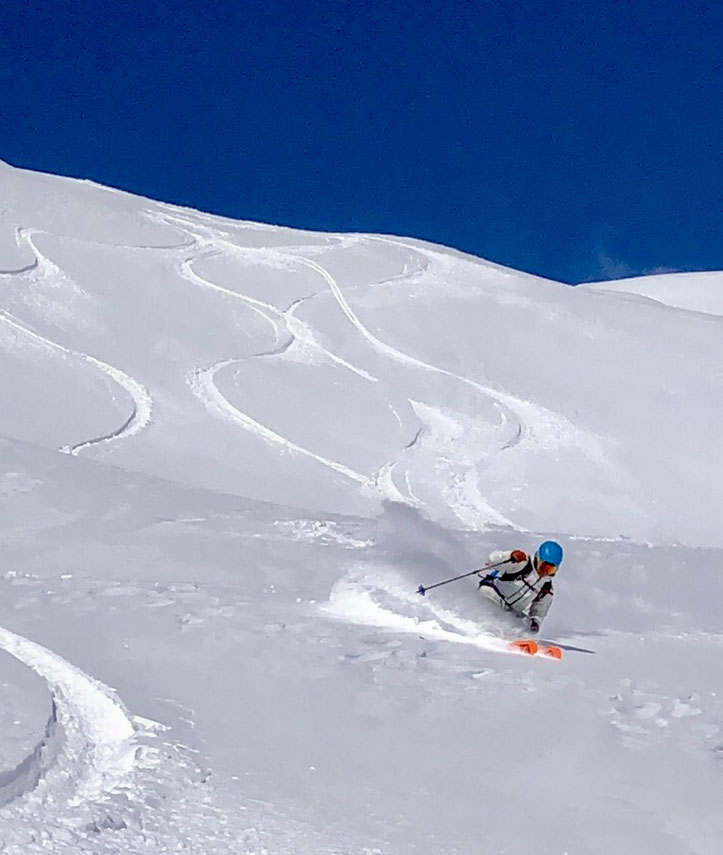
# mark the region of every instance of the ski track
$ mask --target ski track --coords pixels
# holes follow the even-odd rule
[[[241,247],[219,236],[218,230],[188,221],[178,216],[162,215],[156,220],[169,225],[173,225],[188,230],[194,228],[201,229],[201,234],[190,233],[193,237],[193,243],[198,249],[197,253],[183,262],[180,268],[180,275],[197,286],[209,289],[233,299],[241,301],[273,326],[277,344],[285,337],[285,343],[282,349],[277,348],[229,362],[240,362],[246,359],[278,355],[293,345],[305,350],[318,352],[321,356],[371,382],[378,382],[377,378],[342,359],[319,343],[308,325],[294,316],[295,309],[304,302],[317,296],[313,294],[296,300],[283,312],[273,305],[219,285],[199,275],[193,268],[193,264],[200,259],[231,254],[249,256],[266,260],[270,257],[283,262],[288,267],[288,260],[296,260],[296,256],[264,248]]]
[[[312,459],[344,476],[366,488],[373,487],[373,480],[337,462],[316,454],[305,448],[296,444],[261,424],[236,408],[219,392],[213,380],[214,374],[220,369],[234,363],[237,360],[224,360],[204,369],[195,371],[188,377],[188,382],[193,392],[204,404],[209,411],[230,420],[267,441]]]
[[[240,411],[224,398],[214,384],[213,377],[219,369],[246,359],[277,356],[295,347],[308,354],[322,357],[342,366],[371,382],[378,379],[320,346],[309,326],[295,317],[294,312],[303,302],[326,292],[318,292],[297,300],[284,312],[271,305],[211,282],[195,272],[192,264],[197,258],[228,254],[242,256],[277,266],[301,265],[311,270],[324,281],[339,307],[358,332],[378,352],[399,363],[447,377],[470,386],[489,399],[500,410],[500,428],[510,425],[511,431],[498,450],[506,451],[526,442],[548,447],[572,442],[589,447],[591,441],[564,418],[550,411],[411,356],[385,343],[369,331],[353,311],[337,281],[326,268],[312,259],[288,249],[240,247],[224,232],[176,214],[149,214],[157,222],[177,227],[189,234],[198,252],[183,262],[179,271],[183,277],[200,287],[208,288],[244,303],[273,326],[276,344],[273,349],[241,359],[228,359],[194,371],[186,378],[190,388],[210,411],[295,452],[308,456],[368,487],[371,483],[383,497],[413,505],[419,504],[410,489],[404,494],[394,481],[393,471],[399,460],[384,463],[372,479],[294,443]],[[476,486],[476,474],[473,467],[455,476],[448,494],[464,521],[481,514],[499,524],[513,525],[511,521],[497,512],[484,500]],[[425,258],[424,263],[389,280],[393,281],[418,275],[430,267],[430,256],[397,240],[355,234],[354,240],[377,239]]]
[[[400,459],[384,463],[372,479],[342,464],[312,452],[285,438],[240,411],[224,398],[214,384],[213,377],[221,368],[252,358],[279,356],[293,347],[313,358],[327,359],[370,382],[378,382],[377,378],[321,346],[310,327],[294,315],[299,305],[325,292],[317,292],[297,300],[283,312],[270,304],[224,287],[199,275],[192,266],[196,260],[225,254],[239,255],[282,266],[301,265],[311,270],[325,282],[342,311],[355,327],[377,350],[399,362],[452,377],[473,386],[484,394],[490,395],[491,391],[473,381],[415,359],[383,343],[366,329],[352,310],[336,280],[320,263],[294,252],[263,248],[240,247],[215,228],[190,221],[182,216],[147,210],[144,215],[152,222],[181,230],[189,238],[176,245],[165,247],[138,247],[134,248],[178,251],[192,247],[196,251],[179,264],[180,275],[193,284],[241,302],[272,327],[275,343],[273,348],[253,356],[220,361],[208,367],[194,370],[187,378],[188,385],[209,411],[288,449],[309,457],[367,487],[372,486],[384,498],[420,506],[409,485],[408,472],[404,478],[406,494],[395,484],[394,471]],[[36,333],[7,313],[1,313],[0,319],[47,348],[85,361],[123,387],[133,402],[131,413],[122,425],[112,432],[61,448],[64,452],[75,455],[90,447],[127,438],[142,431],[151,421],[153,402],[149,392],[131,376],[89,355],[68,349]],[[27,243],[36,258],[32,268],[49,277],[58,270],[33,244],[33,230],[18,230],[18,237]],[[424,261],[411,271],[405,271],[385,281],[393,282],[419,274],[429,267],[429,257],[420,251],[412,251]],[[515,433],[502,447],[506,450],[523,440],[523,422],[518,420]],[[372,236],[356,235],[354,239],[380,240],[410,252],[410,247],[400,241]],[[503,519],[481,501],[480,508],[495,519]],[[459,476],[451,494],[460,494]],[[506,422],[505,410],[501,408],[503,427]],[[467,487],[463,486],[462,493],[469,494]],[[404,451],[416,442],[416,436]]]
[[[121,426],[108,433],[73,445],[63,446],[58,450],[75,456],[86,448],[127,438],[137,434],[149,425],[151,420],[153,403],[151,395],[143,385],[117,367],[112,366],[88,354],[68,348],[36,332],[7,311],[0,310],[0,321],[48,350],[86,362],[110,378],[128,393],[133,403],[131,413]],[[39,271],[42,277],[50,277],[60,272],[58,268],[38,250],[32,240],[34,231],[26,229],[19,229],[18,234],[26,243],[34,254],[36,261],[29,269]]]
[[[52,697],[53,709],[45,743],[35,752],[34,773],[27,776],[37,784],[0,813],[11,808],[14,815],[29,818],[40,824],[62,822],[64,815],[72,809],[85,803],[102,801],[106,796],[124,786],[132,774],[134,762],[133,725],[112,689],[93,679],[48,649],[0,626],[0,647],[29,667],[45,680]],[[59,742],[55,759],[45,773],[40,774],[49,742]],[[55,722],[61,735],[55,735]]]
[[[397,486],[393,477],[393,473],[398,461],[393,461],[385,464],[378,471],[374,479],[375,486],[381,495],[393,502],[399,502],[413,506],[418,508],[422,507],[420,503],[413,495],[409,487],[408,482],[406,483],[407,491],[406,496]]]
[[[304,263],[319,274],[327,283],[337,303],[348,319],[361,335],[379,352],[397,362],[452,378],[472,387],[508,410],[517,417],[517,442],[521,442],[526,432],[532,432],[521,411],[533,409],[537,412],[537,421],[543,411],[526,402],[484,386],[470,379],[418,359],[407,354],[383,342],[368,330],[351,308],[335,278],[321,265],[310,259],[303,259]],[[505,447],[511,447],[509,441]]]
[[[227,419],[270,442],[312,459],[368,489],[375,488],[385,498],[410,504],[415,502],[401,493],[392,480],[391,473],[394,463],[384,464],[375,478],[370,478],[338,462],[317,454],[282,436],[241,411],[219,392],[213,377],[221,369],[247,360],[281,355],[294,346],[304,352],[315,353],[371,382],[378,382],[376,377],[344,360],[320,345],[309,326],[295,317],[294,312],[304,302],[313,298],[316,294],[297,299],[283,312],[272,305],[231,290],[205,279],[195,272],[192,266],[197,257],[212,257],[223,253],[218,248],[219,244],[234,254],[251,255],[266,260],[270,256],[285,263],[307,261],[302,257],[265,249],[239,248],[212,235],[196,235],[197,244],[201,250],[199,256],[186,259],[181,266],[181,275],[189,281],[201,287],[210,289],[243,302],[259,314],[272,325],[277,345],[271,350],[238,359],[222,360],[206,368],[193,370],[186,380],[193,393],[211,413]],[[192,227],[185,221],[181,221],[184,228]],[[206,232],[213,231],[200,226]]]
[[[415,358],[383,342],[364,325],[352,309],[336,279],[320,264],[308,258],[294,257],[300,262],[318,273],[328,285],[339,307],[359,333],[379,352],[397,362],[451,378],[470,386],[488,398],[500,411],[502,429],[509,421],[513,426],[513,434],[498,448],[501,453],[525,443],[550,450],[569,445],[582,449],[590,459],[602,460],[602,453],[594,438],[577,428],[564,417],[532,403],[483,385],[471,379]],[[508,526],[517,531],[525,530],[490,506],[479,490],[476,468],[473,464],[461,474],[453,473],[450,477],[450,486],[447,492],[449,507],[465,525],[478,529],[480,516],[494,524]],[[400,242],[385,240],[403,246]]]
[[[416,256],[419,261],[418,265],[415,269],[407,270],[405,264],[403,269],[400,273],[379,282],[374,283],[374,287],[386,286],[396,282],[408,280],[413,277],[419,276],[428,270],[431,265],[431,260],[429,255],[421,250],[407,244],[403,241],[398,239],[377,235],[364,233],[359,235],[359,238],[371,242],[375,242],[382,243],[403,249],[406,252]]]
[[[559,414],[525,400],[481,384],[469,378],[411,356],[383,342],[364,325],[352,309],[337,281],[323,266],[310,259],[294,255],[296,260],[317,272],[327,283],[337,303],[348,319],[363,337],[378,351],[398,362],[452,378],[472,387],[491,400],[500,409],[502,426],[508,421],[513,424],[513,435],[501,446],[500,450],[508,450],[526,441],[548,448],[573,443],[596,456],[597,448],[592,447],[591,438]],[[401,241],[375,236],[365,236],[372,239],[411,249]],[[408,275],[418,275],[419,271],[415,271]]]
[[[6,855],[97,855],[99,851],[113,855],[188,851],[207,855],[277,851],[285,855],[295,852],[312,853],[318,849],[297,845],[304,840],[304,831],[291,821],[253,810],[253,806],[243,805],[241,816],[228,812],[225,796],[209,784],[209,770],[204,768],[196,750],[171,742],[164,735],[170,728],[139,716],[130,717],[114,691],[46,648],[0,626],[0,646],[44,679],[52,696],[52,710],[44,739],[8,779],[0,782],[0,796],[13,799],[0,805],[0,851]]]
[[[282,340],[282,333],[285,332],[283,323],[274,319],[275,315],[280,317],[281,313],[271,305],[218,285],[202,277],[193,270],[193,262],[199,258],[210,258],[221,254],[217,249],[211,248],[201,252],[196,256],[185,259],[179,269],[182,277],[196,286],[219,293],[228,298],[239,300],[271,326],[274,332],[275,340],[277,344]]]
[[[473,381],[416,359],[387,345],[370,333],[353,312],[334,277],[321,265],[314,261],[300,256],[295,256],[296,260],[313,270],[327,283],[338,305],[357,330],[369,341],[375,349],[399,362],[454,378],[468,384],[489,397],[494,397],[489,390]],[[454,477],[451,487],[448,491],[448,497],[453,499],[450,505],[460,520],[475,527],[481,514],[492,522],[518,528],[514,523],[499,513],[484,500],[476,486],[476,473],[473,467],[467,469],[463,475]],[[376,480],[388,498],[414,505],[419,505],[410,488],[406,497],[398,490],[391,475],[396,462],[381,468]],[[523,421],[518,421],[516,435],[519,443],[523,436]],[[469,501],[461,501],[472,495],[476,499],[472,503],[471,512],[467,512]],[[415,445],[420,436],[419,432],[405,450]],[[507,441],[502,449],[511,447],[511,442]],[[404,477],[408,485],[408,477]]]
[[[0,310],[0,321],[51,351],[60,353],[86,362],[111,378],[128,392],[133,402],[132,410],[125,422],[114,431],[73,445],[62,446],[59,450],[75,456],[88,447],[127,438],[140,432],[150,423],[152,411],[152,399],[149,392],[138,382],[122,371],[87,354],[67,348],[35,332],[4,310]]]
[[[367,331],[352,311],[334,277],[321,265],[311,259],[293,252],[258,248],[241,247],[222,237],[218,230],[175,215],[159,215],[159,221],[186,230],[195,238],[199,253],[196,257],[211,257],[222,252],[253,258],[280,266],[295,264],[307,267],[323,279],[342,310],[364,337],[371,341],[377,350],[404,363],[449,376],[473,386],[486,395],[489,391],[473,381],[424,363],[382,343]],[[419,503],[409,485],[408,472],[404,477],[406,495],[396,485],[393,474],[399,459],[385,463],[371,479],[288,440],[240,411],[222,396],[212,379],[219,369],[244,360],[222,360],[209,367],[195,370],[187,379],[192,391],[212,413],[226,418],[270,441],[310,457],[368,487],[372,485],[383,498],[419,507]],[[293,346],[308,352],[316,352],[372,382],[378,382],[376,378],[348,363],[319,345],[309,326],[294,316],[295,309],[303,302],[326,292],[318,292],[296,301],[283,313],[271,305],[222,287],[199,276],[191,267],[195,258],[188,258],[181,267],[181,275],[196,284],[241,300],[259,312],[274,325],[276,340],[280,339],[280,329],[284,330],[287,337],[285,345],[244,359],[278,355]],[[480,511],[496,523],[513,525],[510,521],[495,511],[480,497],[475,506],[475,520]],[[471,494],[466,482],[470,480],[468,474],[459,477],[448,493],[450,497]],[[429,267],[429,258],[415,249],[416,255],[425,257],[425,262],[415,269],[388,280],[394,281],[416,275]],[[522,422],[518,422],[513,438],[505,442],[503,449],[509,448],[521,441],[523,434]],[[379,238],[384,242],[411,251],[406,244],[385,238]],[[458,514],[461,519],[470,519],[466,504]],[[403,450],[413,447],[419,437],[419,432]],[[356,235],[355,240],[367,239],[362,235]],[[502,413],[502,424],[508,421]],[[460,480],[466,481],[460,490]]]
[[[402,492],[394,480],[394,471],[401,462],[404,454],[415,447],[424,433],[424,426],[420,425],[414,436],[404,447],[396,459],[385,464],[380,468],[375,477],[375,482],[380,493],[389,500],[403,503],[419,509],[423,508],[423,503],[415,496],[410,484],[408,470],[404,470],[403,478],[406,493]],[[393,406],[388,404],[398,423],[401,430],[403,427],[402,420]]]

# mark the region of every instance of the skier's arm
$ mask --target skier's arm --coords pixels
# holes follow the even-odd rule
[[[529,569],[527,563],[527,556],[524,551],[515,549],[510,551],[497,551],[491,554],[490,560],[495,561],[508,561],[513,565],[523,565],[517,569],[512,569],[500,571],[496,577],[502,581],[514,581],[525,575]],[[493,555],[498,557],[492,558]]]
[[[488,555],[488,560],[490,564],[497,563],[510,560],[512,554],[512,550],[494,550]]]
[[[510,562],[514,564],[524,562],[527,560],[527,555],[521,550],[515,549],[513,550],[495,550],[489,554],[489,562],[493,563]]]

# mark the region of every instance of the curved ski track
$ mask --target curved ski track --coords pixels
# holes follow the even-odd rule
[[[473,388],[491,400],[500,410],[502,428],[509,421],[514,425],[512,436],[500,446],[499,451],[503,452],[525,443],[542,448],[553,449],[569,446],[581,449],[592,459],[602,459],[602,452],[593,437],[576,427],[563,416],[545,408],[414,357],[387,344],[376,336],[364,325],[348,303],[338,282],[323,266],[310,259],[299,257],[299,261],[317,272],[327,283],[338,305],[355,328],[377,351],[400,363],[452,378]],[[451,507],[461,521],[473,525],[480,514],[494,524],[508,526],[516,530],[524,530],[515,523],[501,514],[489,504],[479,492],[475,471],[473,466],[460,475],[453,475],[448,495],[455,497]],[[404,243],[387,238],[381,240],[408,248]]]
[[[183,262],[179,269],[182,276],[200,287],[211,289],[233,299],[240,300],[270,323],[274,330],[276,346],[269,350],[241,358],[221,360],[207,367],[193,370],[186,379],[193,393],[204,405],[209,412],[226,419],[272,443],[311,459],[359,484],[366,490],[376,489],[385,497],[397,501],[414,502],[399,491],[387,475],[394,463],[384,465],[375,478],[368,477],[343,464],[318,454],[284,437],[236,408],[220,392],[214,382],[214,375],[221,369],[247,360],[281,355],[293,346],[317,358],[326,359],[356,374],[369,382],[379,382],[376,377],[344,360],[320,344],[309,326],[294,315],[295,310],[304,302],[317,296],[313,294],[296,300],[283,312],[272,305],[216,284],[200,276],[193,268],[193,263],[200,257],[210,257],[223,254],[223,250],[240,255],[274,259],[287,266],[291,263],[305,261],[301,257],[272,250],[240,247],[225,240],[214,230],[175,216],[168,216],[164,221],[173,220],[185,229],[197,228],[203,233],[194,235],[200,252]]]
[[[516,423],[514,438],[503,445],[501,449],[508,449],[519,443],[526,437],[539,443],[541,435],[549,440],[549,427],[551,423],[568,425],[560,416],[528,402],[479,383],[471,379],[413,357],[387,344],[374,335],[360,320],[350,306],[336,280],[324,267],[310,259],[298,259],[317,272],[327,283],[337,303],[348,319],[363,337],[378,351],[398,362],[452,378],[472,387],[506,410],[514,419]],[[533,426],[536,421],[543,429],[535,431]]]
[[[112,366],[88,354],[68,348],[34,331],[8,312],[0,309],[0,320],[4,323],[52,352],[57,352],[86,362],[109,377],[128,393],[133,403],[131,412],[126,420],[115,430],[97,437],[88,439],[70,446],[63,446],[59,450],[75,456],[85,449],[97,445],[124,439],[137,434],[151,422],[153,402],[151,395],[143,385],[117,367]],[[39,272],[42,277],[52,277],[60,272],[56,265],[39,252],[32,240],[35,230],[19,229],[18,234],[26,243],[34,254],[36,261],[25,272]]]
[[[193,392],[204,404],[208,410],[232,421],[266,440],[308,457],[366,487],[370,487],[373,482],[365,476],[341,464],[319,455],[283,437],[234,407],[218,390],[213,381],[213,376],[219,369],[236,362],[238,360],[226,360],[204,369],[195,371],[189,378],[189,384]]]
[[[244,806],[240,817],[228,812],[224,800],[209,782],[209,771],[200,768],[196,751],[166,740],[162,734],[170,728],[146,719],[129,716],[115,692],[46,648],[0,626],[0,646],[45,679],[52,698],[52,710],[44,738],[9,780],[1,781],[0,795],[12,798],[0,806],[0,850],[6,855],[46,855],[50,853],[119,855],[184,851],[222,854],[249,851],[245,844],[267,833],[247,828],[254,806]],[[289,824],[288,834],[294,836],[295,828]],[[261,842],[251,851],[261,851]],[[283,851],[299,851],[291,846]]]
[[[494,402],[501,412],[502,425],[513,420],[515,426],[512,436],[504,442],[500,450],[506,450],[522,442],[523,438],[536,439],[535,432],[526,427],[525,418],[514,409],[530,411],[536,418],[529,420],[541,422],[545,410],[408,355],[384,343],[367,329],[352,310],[335,278],[319,263],[293,252],[264,248],[240,247],[216,228],[204,225],[177,214],[153,214],[153,218],[167,225],[174,225],[189,234],[200,252],[184,261],[180,269],[181,275],[201,287],[209,288],[244,302],[268,320],[274,328],[277,344],[281,337],[280,329],[286,334],[284,344],[250,357],[223,360],[205,368],[194,370],[187,380],[193,392],[212,413],[231,420],[270,441],[309,457],[367,487],[371,485],[386,498],[418,506],[406,478],[407,496],[394,483],[392,473],[399,460],[384,464],[373,479],[362,475],[341,464],[316,454],[286,439],[240,411],[228,402],[215,387],[213,376],[220,369],[247,359],[279,355],[293,346],[300,346],[307,350],[315,350],[323,356],[373,382],[378,380],[361,369],[351,365],[318,344],[309,326],[293,316],[294,310],[303,300],[299,300],[283,313],[271,305],[218,285],[199,276],[193,269],[193,262],[200,257],[210,257],[224,252],[274,262],[282,267],[297,264],[307,267],[321,277],[344,314],[367,341],[378,351],[398,362],[443,375],[471,386]],[[493,509],[481,497],[476,508],[497,523],[516,526]],[[418,269],[400,274],[384,282],[396,281],[418,275],[430,266],[430,255],[414,249],[424,260]],[[368,236],[402,248],[409,253],[410,247],[398,240]],[[326,291],[308,295],[304,300],[311,299]],[[543,430],[545,437],[549,442],[549,431]],[[452,493],[459,492],[458,486],[453,485]],[[407,447],[415,444],[419,434]],[[551,412],[546,422],[555,417]],[[555,435],[561,434],[558,426]]]
[[[276,345],[270,350],[240,359],[227,359],[194,371],[186,378],[191,390],[213,414],[224,417],[272,442],[309,457],[367,487],[374,486],[385,497],[417,504],[406,479],[407,496],[394,484],[393,471],[399,460],[385,463],[372,479],[342,464],[314,453],[286,439],[235,408],[216,389],[213,379],[219,369],[246,359],[277,356],[294,347],[316,358],[328,359],[370,382],[378,379],[321,346],[310,327],[295,316],[295,309],[305,300],[311,299],[327,291],[316,292],[298,300],[283,312],[272,305],[216,284],[199,275],[192,266],[197,259],[225,253],[240,255],[285,266],[303,265],[322,278],[341,310],[356,329],[378,352],[400,363],[446,376],[473,387],[499,407],[503,426],[511,420],[514,431],[499,450],[507,450],[527,440],[548,445],[556,438],[570,437],[574,429],[554,414],[450,371],[415,358],[383,342],[366,328],[352,309],[336,279],[319,263],[295,252],[263,248],[239,247],[226,233],[176,213],[165,213],[148,209],[143,214],[153,222],[179,229],[188,239],[171,246],[134,248],[177,251],[192,247],[197,251],[178,265],[181,276],[199,287],[210,289],[228,298],[240,301],[271,325]],[[71,350],[36,333],[7,312],[0,311],[1,320],[48,348],[87,362],[122,386],[131,397],[133,408],[127,419],[114,431],[60,449],[74,455],[89,447],[134,436],[151,422],[153,402],[149,391],[124,372],[87,354]],[[41,254],[33,242],[33,230],[18,229],[18,238],[26,242],[36,259],[26,272],[39,271],[42,276],[52,276],[61,271]],[[384,282],[401,280],[423,272],[431,263],[430,254],[413,249],[422,259],[421,267],[397,275]],[[401,247],[408,253],[411,248],[399,240],[375,236],[365,236]],[[479,508],[489,514],[491,510],[483,501]],[[491,515],[500,520],[496,512]]]
[[[45,742],[35,753],[34,773],[26,777],[37,785],[1,811],[0,816],[31,819],[40,826],[61,822],[70,810],[85,803],[97,802],[126,784],[133,769],[135,748],[132,743],[134,728],[128,716],[112,690],[87,675],[48,649],[0,626],[0,647],[29,667],[45,680],[52,697],[53,705]],[[44,770],[50,743],[56,743],[56,755],[48,769]]]

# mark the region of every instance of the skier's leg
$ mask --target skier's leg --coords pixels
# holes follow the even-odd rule
[[[534,633],[538,633],[544,619],[548,612],[552,602],[553,594],[551,584],[542,589],[531,605],[529,611],[529,622],[530,630]]]
[[[480,584],[479,589],[481,595],[492,602],[500,608],[505,609],[506,607],[505,601],[491,584]]]

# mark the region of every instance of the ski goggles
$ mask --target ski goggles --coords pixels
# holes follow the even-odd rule
[[[545,561],[539,561],[538,559],[536,568],[539,575],[544,576],[551,576],[555,575],[558,569],[558,565]]]

